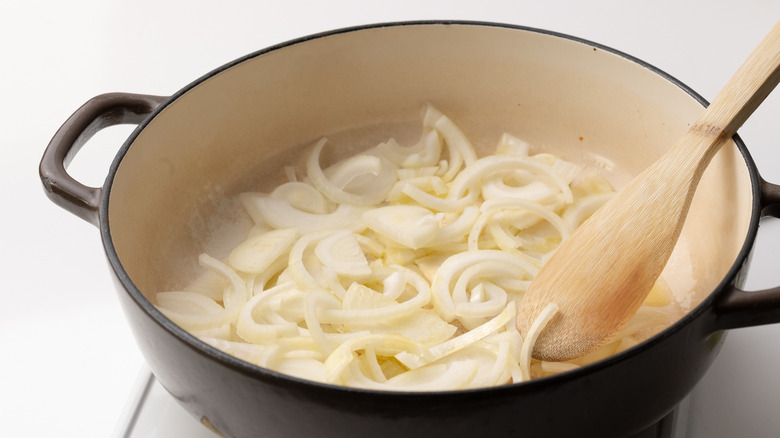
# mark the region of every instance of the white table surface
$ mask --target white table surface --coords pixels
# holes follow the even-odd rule
[[[106,437],[112,434],[143,363],[116,299],[97,229],[55,206],[44,195],[36,171],[42,152],[57,128],[79,106],[94,95],[114,91],[169,95],[210,70],[250,52],[300,36],[346,26],[388,21],[424,19],[461,19],[504,22],[552,30],[592,40],[634,55],[673,75],[710,100],[780,16],[780,0],[615,1],[331,1],[239,2],[235,1],[95,0],[68,1],[3,0],[0,4],[0,149],[0,300],[0,429],[3,436],[48,437]],[[691,399],[690,437],[771,437],[780,434],[780,332],[780,325],[732,331],[721,355]],[[771,96],[740,131],[765,178],[780,184],[780,89]],[[80,153],[70,169],[82,182],[101,186],[110,162],[129,129],[114,128],[100,134]],[[757,288],[779,284],[780,220],[763,225],[750,285]]]

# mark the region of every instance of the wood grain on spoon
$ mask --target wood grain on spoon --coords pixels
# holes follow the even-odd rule
[[[780,22],[778,22],[681,140],[672,149],[634,179],[572,234],[545,264],[534,280],[518,308],[517,328],[525,337],[533,321],[548,304],[555,303],[560,310],[538,337],[532,354],[536,359],[559,361],[581,356],[608,341],[639,308],[665,266],[679,237],[693,195],[701,176],[714,154],[729,141],[743,123],[780,81]]]

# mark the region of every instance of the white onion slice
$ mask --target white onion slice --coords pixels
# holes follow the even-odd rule
[[[259,273],[268,269],[274,261],[284,253],[288,251],[298,235],[297,228],[282,228],[251,236],[232,250],[228,258],[228,263],[234,268],[244,272],[253,273]]]
[[[271,192],[270,197],[274,199],[283,200],[290,204],[295,209],[314,214],[327,214],[330,208],[329,202],[325,198],[316,188],[306,183],[293,181],[283,184],[279,186]]]
[[[369,187],[364,188],[365,192],[361,194],[351,193],[346,191],[327,178],[319,163],[321,152],[327,140],[323,138],[315,144],[314,148],[306,163],[308,175],[315,187],[326,197],[335,203],[344,204],[350,204],[362,206],[374,205],[382,201],[395,183],[395,169],[383,169],[384,164],[391,165],[388,160],[381,161],[377,156],[367,160],[354,160],[352,164],[362,165],[349,171],[353,174],[349,181],[362,175],[382,176],[386,171],[392,178],[369,178]]]
[[[459,351],[497,331],[507,324],[508,322],[513,321],[516,314],[516,308],[514,303],[506,306],[502,312],[487,322],[463,334],[428,349],[425,356],[406,351],[396,354],[395,357],[402,363],[410,369],[415,369]]]
[[[390,205],[365,211],[362,216],[362,220],[368,228],[389,239],[411,249],[419,249],[435,238],[439,228],[439,217],[426,208],[410,205]]]
[[[531,359],[534,345],[539,335],[549,322],[558,313],[559,307],[554,303],[550,303],[543,309],[532,323],[524,340],[520,354],[519,362],[523,371],[523,376],[525,380],[530,380],[530,371]]]
[[[459,278],[469,267],[477,265],[482,269],[491,269],[496,273],[500,272],[506,275],[516,278],[525,275],[530,276],[535,274],[537,268],[518,256],[506,252],[495,250],[478,250],[456,254],[446,259],[437,271],[431,283],[432,300],[435,308],[445,321],[451,321],[456,318],[455,303],[452,295]]]
[[[314,251],[319,260],[327,267],[331,269],[335,274],[352,278],[357,278],[364,277],[371,274],[371,269],[356,237],[351,231],[344,230],[332,234],[319,241],[316,246]]]

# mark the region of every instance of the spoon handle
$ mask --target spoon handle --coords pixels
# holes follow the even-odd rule
[[[780,80],[780,20],[771,30],[732,77],[726,85],[719,93],[693,128],[707,132],[713,130],[714,134],[730,138],[776,86]]]
[[[696,186],[713,155],[735,134],[737,130],[780,81],[780,22],[778,22],[747,59],[690,129],[669,151],[635,178],[565,240],[538,273],[518,307],[517,328],[526,337],[533,320],[552,302],[558,306],[558,313],[537,338],[533,356],[545,360],[566,360],[585,354],[604,342],[621,328],[641,305],[669,259],[683,226]]]
[[[697,177],[703,172],[712,157],[724,142],[731,138],[753,112],[765,99],[780,81],[780,21],[778,21],[726,84],[686,134],[669,153],[678,159],[682,159],[687,156],[699,163],[696,170]],[[684,152],[689,149],[690,153]]]

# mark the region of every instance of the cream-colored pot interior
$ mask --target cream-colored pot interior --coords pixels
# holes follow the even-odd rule
[[[546,151],[598,169],[617,187],[651,163],[675,142],[702,111],[702,106],[686,92],[650,68],[593,45],[540,32],[496,26],[457,24],[417,24],[363,29],[314,38],[256,55],[206,78],[167,105],[136,137],[117,169],[109,200],[109,227],[118,257],[135,285],[147,296],[185,284],[197,264],[197,254],[206,250],[219,257],[237,238],[232,225],[246,220],[238,210],[235,195],[245,191],[259,191],[284,181],[284,166],[300,164],[309,146],[323,135],[330,139],[329,148],[343,156],[392,136],[402,143],[417,140],[424,106],[429,102],[452,119],[466,134],[478,150],[490,152],[504,131],[530,142],[535,151]],[[719,152],[702,179],[677,249],[663,275],[685,308],[694,305],[714,289],[734,262],[746,236],[751,208],[750,181],[744,159],[733,144]]]

